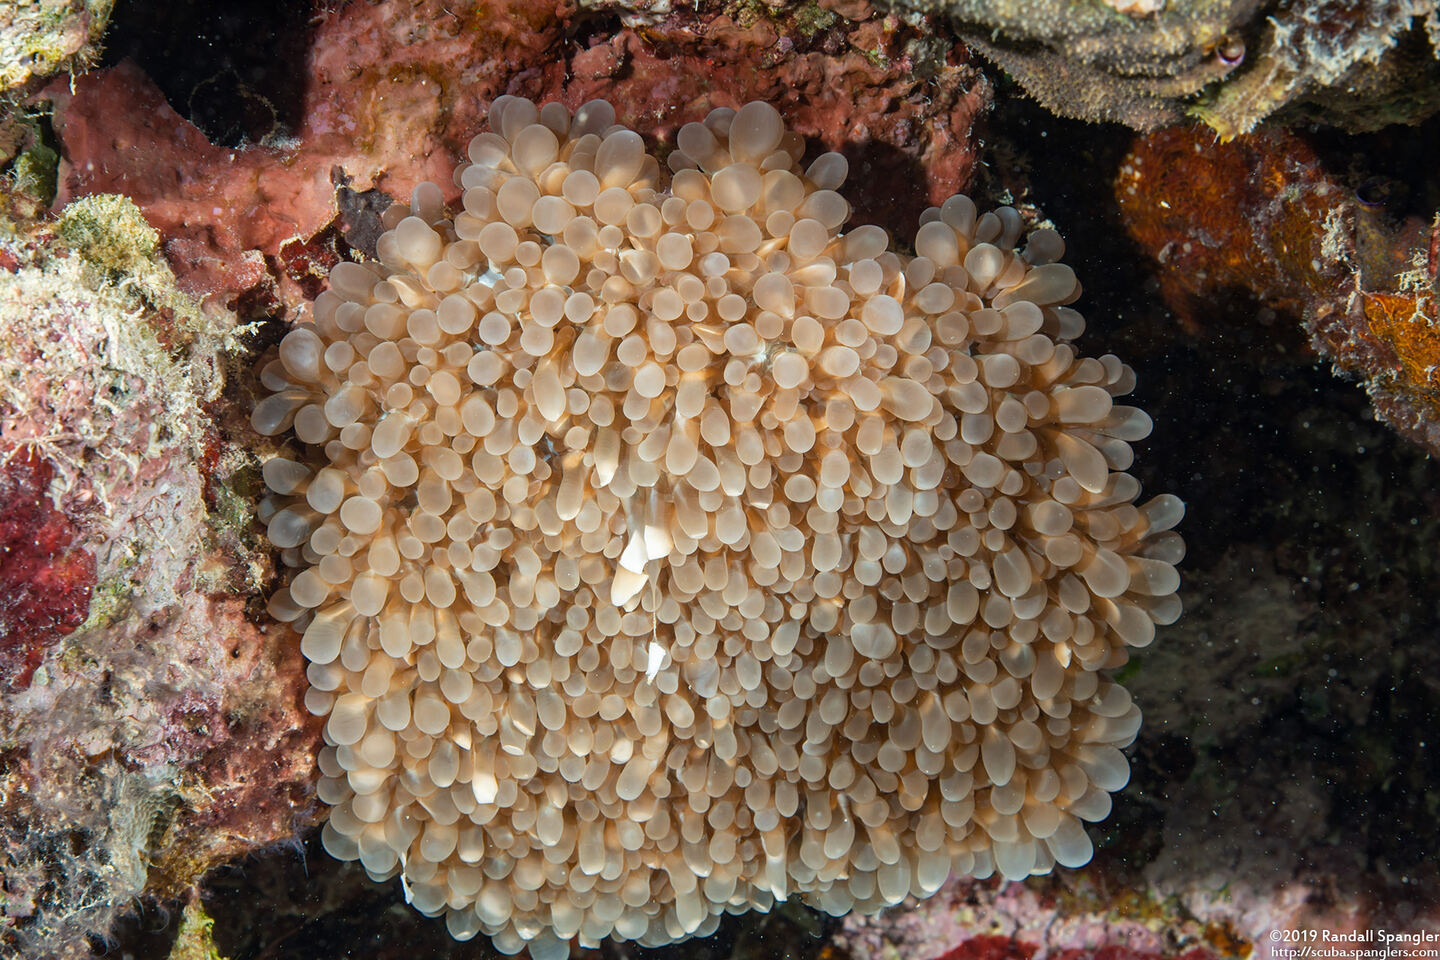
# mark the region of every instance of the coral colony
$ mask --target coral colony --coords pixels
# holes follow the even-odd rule
[[[1119,359],[1079,357],[1078,286],[1053,230],[1029,235],[1012,208],[983,214],[963,195],[925,213],[910,257],[874,225],[846,231],[845,159],[828,153],[802,168],[803,141],[763,102],[683,126],[665,169],[599,100],[576,111],[500,96],[456,175],[464,208],[449,217],[433,183],[388,210],[377,262],[339,264],[309,323],[292,330],[261,377],[271,393],[252,414],[261,434],[295,433],[300,455],[266,462],[268,534],[296,573],[271,608],[304,632],[312,712],[327,716],[320,794],[332,807],[323,842],[379,879],[400,875],[409,901],[463,939],[483,931],[501,950],[551,960],[610,936],[658,945],[713,931],[720,917],[794,896],[836,915],[930,895],[952,874],[1016,878],[1089,861],[1093,849],[1082,825],[1108,815],[1141,714],[1105,673],[1177,616],[1180,501],[1165,494],[1138,506],[1130,445],[1151,430],[1143,412],[1114,402],[1135,380]]]

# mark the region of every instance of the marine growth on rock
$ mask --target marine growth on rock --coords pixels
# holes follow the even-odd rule
[[[1080,358],[1079,289],[1055,231],[1023,232],[1011,208],[983,214],[963,195],[926,212],[910,257],[874,225],[846,231],[845,159],[828,153],[802,168],[803,142],[762,102],[684,126],[665,167],[597,100],[576,110],[501,96],[456,175],[464,206],[451,216],[434,184],[388,210],[377,263],[344,263],[261,376],[269,391],[252,416],[260,434],[295,433],[298,455],[266,462],[268,534],[296,573],[271,608],[302,630],[313,712],[327,716],[320,794],[332,807],[323,842],[379,879],[401,876],[409,901],[462,938],[485,932],[501,950],[548,960],[611,937],[658,945],[714,930],[721,916],[797,897],[828,912],[869,911],[936,891],[950,874],[1018,878],[1090,860],[1084,824],[1107,816],[1141,714],[1105,673],[1177,616],[1180,501],[1163,495],[1138,506],[1130,445],[1152,426],[1141,410],[1116,404],[1135,378],[1116,357]]]

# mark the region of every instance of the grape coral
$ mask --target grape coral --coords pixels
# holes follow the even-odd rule
[[[456,176],[464,206],[451,219],[434,184],[388,210],[377,262],[339,264],[309,323],[294,328],[266,368],[253,424],[264,435],[293,430],[305,455],[266,462],[268,535],[297,572],[271,608],[303,630],[312,711],[327,716],[320,796],[333,806],[323,842],[379,879],[401,875],[410,902],[463,938],[484,931],[501,950],[547,960],[613,936],[657,945],[714,930],[720,916],[796,896],[834,914],[932,894],[951,873],[1018,878],[1090,859],[1083,822],[1106,817],[1141,716],[1125,691],[1102,675],[1177,616],[1180,501],[1164,495],[1137,507],[1129,443],[1149,434],[1149,418],[1112,400],[1134,384],[1120,360],[1076,355],[1078,287],[1055,231],[1035,231],[1020,251],[1021,217],[1011,208],[981,215],[963,195],[925,213],[910,257],[874,225],[843,233],[845,159],[825,153],[802,171],[803,143],[765,103],[718,110],[682,128],[665,170],[598,100],[576,111],[501,96]]]

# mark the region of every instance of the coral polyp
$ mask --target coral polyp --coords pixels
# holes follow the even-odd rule
[[[1138,506],[1130,443],[1149,434],[1149,417],[1116,401],[1135,381],[1117,357],[1081,358],[1077,284],[1055,231],[1024,232],[1014,209],[981,214],[963,195],[925,213],[910,257],[877,226],[846,231],[845,159],[829,153],[802,167],[805,144],[769,105],[752,103],[683,127],[664,168],[603,101],[576,110],[501,96],[455,177],[464,197],[453,217],[429,183],[387,212],[376,263],[344,263],[261,376],[270,391],[251,418],[261,434],[294,433],[303,453],[266,462],[268,535],[296,573],[270,607],[304,632],[312,711],[327,716],[320,794],[332,807],[324,844],[379,879],[401,875],[409,901],[463,938],[484,931],[501,950],[547,960],[609,937],[661,944],[714,930],[721,916],[797,896],[831,913],[873,910],[936,891],[950,874],[1019,878],[1090,860],[1085,824],[1107,816],[1141,717],[1127,693],[1104,675],[1177,616],[1180,501],[1164,495]]]

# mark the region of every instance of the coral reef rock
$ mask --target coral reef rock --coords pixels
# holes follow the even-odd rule
[[[1073,1],[903,0],[906,6],[949,17],[966,43],[1006,70],[1034,97],[1055,113],[1086,120],[1110,120],[1148,131],[1182,120],[1188,111],[1198,115],[1225,139],[1251,130],[1263,119],[1290,103],[1310,96],[1334,111],[1339,122],[1368,128],[1378,122],[1417,121],[1440,106],[1440,70],[1431,51],[1437,5],[1431,0],[1374,0],[1358,4],[1306,0],[1274,7],[1249,0],[1175,0],[1153,3],[1094,3]],[[1402,77],[1385,62],[1397,56],[1411,73]]]
[[[240,352],[232,315],[200,305],[180,290],[159,252],[159,236],[127,198],[101,195],[75,202],[47,222],[6,222],[0,241],[0,579],[0,649],[7,672],[0,698],[0,858],[6,920],[0,928],[0,954],[66,958],[91,956],[87,933],[103,938],[114,916],[144,893],[173,896],[217,862],[289,836],[318,812],[313,790],[318,727],[301,708],[303,672],[293,632],[249,624],[241,594],[256,591],[269,562],[252,548],[253,504],[242,491],[259,480],[253,460],[224,440],[225,415],[212,416],[223,386],[223,366]]]
[[[893,228],[910,228],[920,211],[966,187],[974,167],[973,121],[989,104],[989,86],[962,46],[897,16],[880,16],[862,5],[849,20],[810,4],[777,11],[675,13],[639,29],[585,21],[584,41],[576,43],[574,10],[498,0],[467,3],[394,1],[344,4],[318,15],[303,76],[291,86],[296,102],[275,105],[294,124],[241,147],[211,144],[200,129],[177,113],[142,69],[131,61],[47,87],[63,156],[60,202],[99,192],[126,194],[160,231],[184,288],[230,300],[260,288],[295,310],[316,294],[314,282],[335,260],[314,259],[305,248],[348,212],[336,194],[407,196],[419,181],[434,181],[455,200],[451,171],[492,98],[508,92],[577,105],[600,96],[616,104],[621,120],[646,123],[663,143],[710,108],[766,98],[785,108],[797,131],[847,155],[855,171],[873,182],[860,211]]]
[[[29,93],[44,79],[59,73],[83,68],[96,58],[97,45],[107,25],[114,0],[19,0],[0,6],[0,101],[19,99]]]
[[[1237,294],[1304,325],[1312,346],[1341,372],[1361,378],[1378,415],[1404,436],[1440,454],[1440,337],[1437,333],[1436,254],[1440,223],[1426,224],[1413,217],[1398,224],[1325,171],[1313,149],[1297,134],[1270,130],[1218,145],[1204,128],[1177,128],[1138,138],[1123,161],[1115,185],[1122,221],[1139,246],[1156,259],[1161,295],[1193,331],[1218,302],[1233,302]]]

